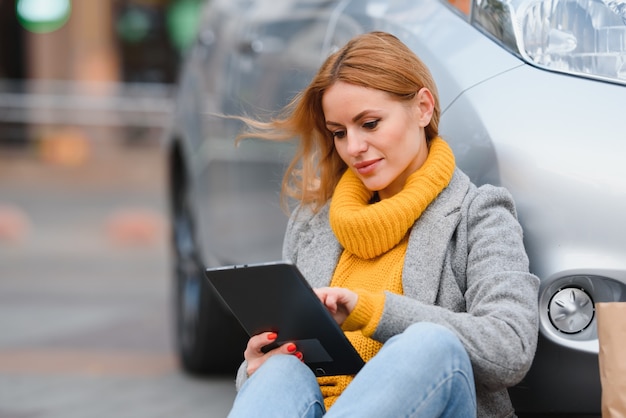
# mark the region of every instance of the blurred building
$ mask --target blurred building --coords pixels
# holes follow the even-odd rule
[[[169,87],[175,83],[181,56],[193,38],[201,0],[0,0],[0,143],[15,142],[22,143],[55,125],[95,126],[135,124],[137,128],[150,128],[155,121],[163,121],[162,115],[153,115],[165,110],[167,97]],[[102,110],[99,114],[84,114],[87,109]],[[158,100],[146,101],[141,98],[155,96]],[[126,115],[113,115],[120,112],[120,107],[127,111]],[[31,126],[26,134],[24,130],[26,125]],[[133,111],[137,112],[137,117],[130,117]],[[40,129],[33,129],[32,125],[38,125]]]
[[[44,79],[100,81],[122,81],[171,83],[175,81],[180,55],[190,41],[201,0],[0,0],[0,79]],[[58,28],[35,20],[47,16],[22,16],[18,7],[20,3],[34,5],[59,3],[69,5],[69,13],[66,20],[62,19]],[[22,14],[29,10],[23,8]]]

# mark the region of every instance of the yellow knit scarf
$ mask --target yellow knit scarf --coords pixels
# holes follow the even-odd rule
[[[330,224],[338,240],[345,249],[353,254],[365,259],[371,259],[384,253],[399,243],[424,210],[450,182],[455,166],[454,155],[446,142],[440,138],[436,138],[431,142],[429,153],[425,162],[417,171],[410,175],[403,189],[395,195],[374,204],[369,204],[374,193],[365,188],[359,178],[350,170],[346,170],[334,191],[329,214]]]
[[[408,241],[408,231],[427,207],[450,182],[455,168],[455,161],[451,150],[445,141],[437,137],[431,143],[428,156],[421,168],[409,176],[403,190],[390,198],[371,204],[373,193],[367,189],[351,170],[347,170],[336,187],[331,204],[329,216],[331,228],[344,248],[332,278],[331,286],[348,287],[360,294],[357,306],[343,325],[347,336],[365,361],[370,360],[381,348],[382,344],[370,338],[377,326],[384,307],[384,290],[402,294],[402,267]],[[352,376],[333,376],[318,379],[326,407],[329,408],[352,380]]]

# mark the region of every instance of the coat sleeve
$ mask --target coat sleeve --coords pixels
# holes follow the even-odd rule
[[[456,239],[452,257],[463,260],[465,312],[455,312],[444,307],[427,305],[405,296],[387,293],[382,317],[372,337],[383,342],[402,331],[415,322],[426,321],[444,325],[455,332],[467,350],[473,366],[476,381],[491,392],[515,385],[522,379],[530,367],[536,349],[538,329],[538,278],[529,273],[527,256],[524,248],[522,229],[518,222],[512,197],[505,189],[483,185],[464,205],[463,211],[466,215],[457,228]]]

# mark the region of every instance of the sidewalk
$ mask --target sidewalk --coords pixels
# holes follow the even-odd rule
[[[112,147],[76,165],[65,165],[41,160],[37,153],[0,149],[0,418],[135,417],[224,417],[234,398],[233,376],[195,379],[180,373],[173,351],[170,312],[171,287],[164,157],[161,148],[153,145],[137,147]]]

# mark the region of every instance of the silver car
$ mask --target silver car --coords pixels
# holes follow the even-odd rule
[[[175,118],[166,142],[170,167],[177,342],[182,366],[191,373],[234,372],[248,337],[208,288],[202,272],[208,266],[276,260],[281,258],[281,244],[287,217],[279,208],[279,183],[293,146],[250,140],[235,148],[234,139],[242,125],[219,115],[248,115],[264,118],[281,108],[306,85],[325,57],[356,35],[373,30],[389,31],[399,37],[427,63],[438,84],[442,110],[440,133],[452,146],[459,166],[478,184],[490,183],[507,187],[515,197],[533,272],[542,279],[540,294],[540,340],[534,364],[524,381],[510,390],[518,415],[558,413],[599,415],[601,388],[598,367],[598,343],[594,304],[600,301],[626,301],[626,95],[626,1],[620,0],[429,0],[211,0],[203,12],[196,43],[189,52],[180,79]]]

